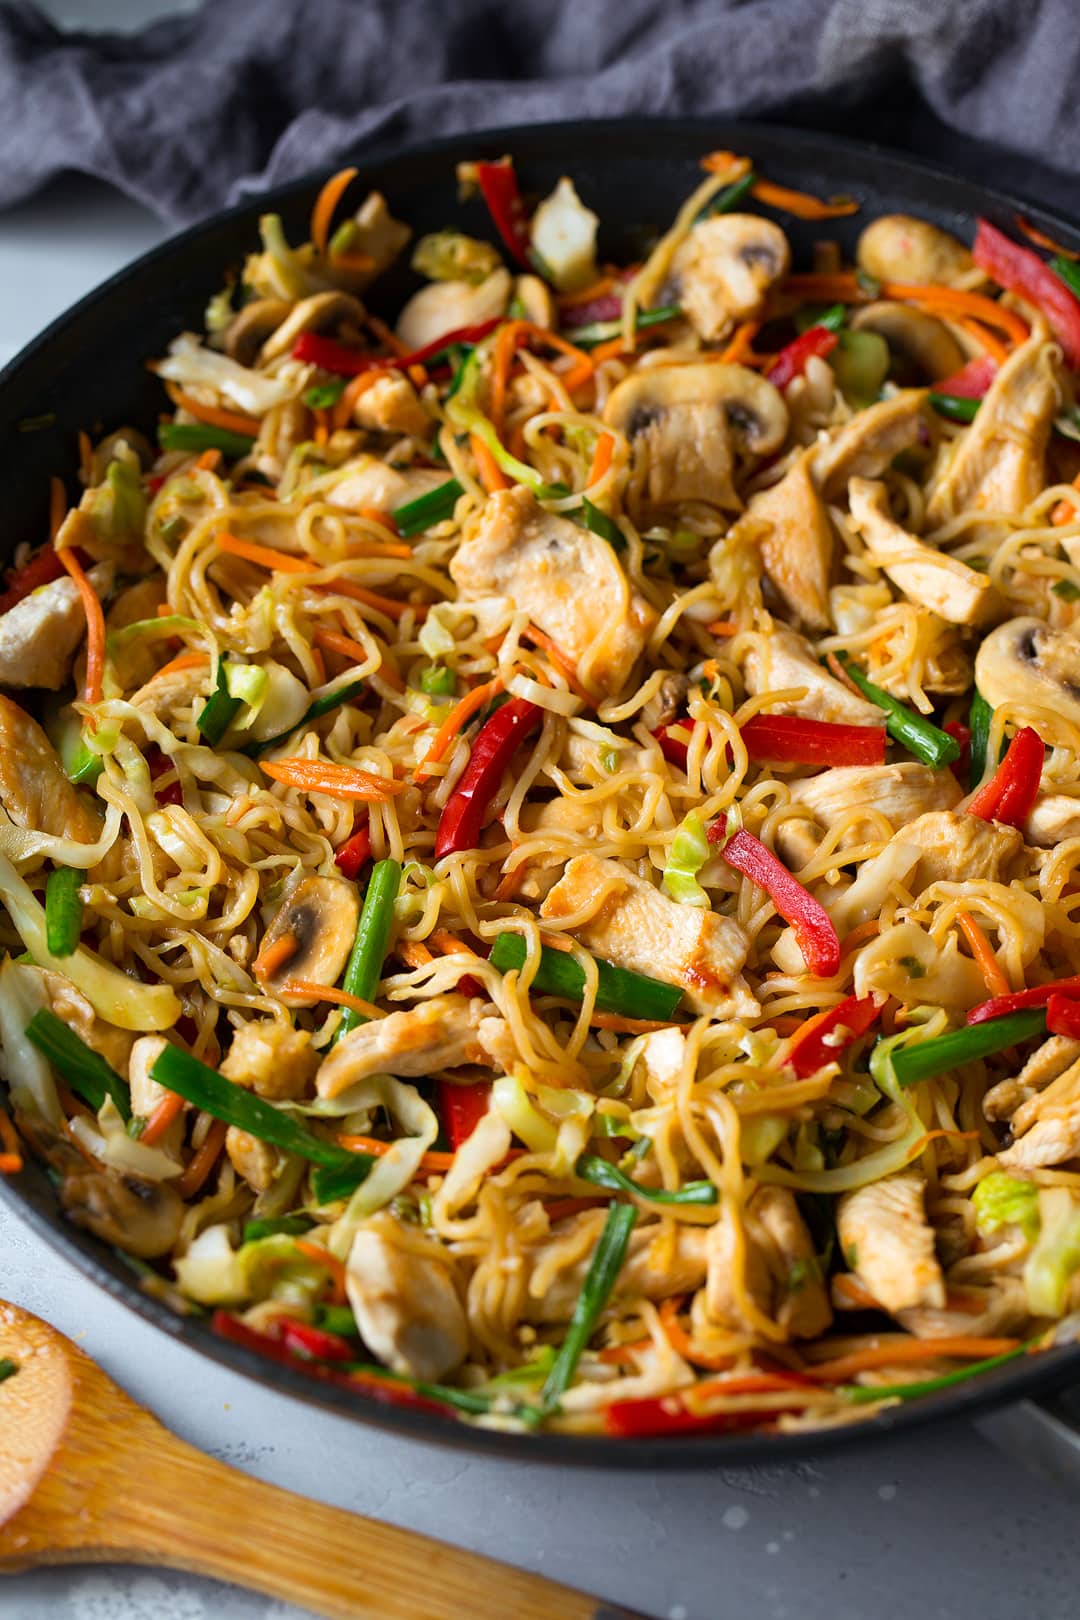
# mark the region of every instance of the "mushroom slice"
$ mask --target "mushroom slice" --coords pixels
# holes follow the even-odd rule
[[[811,469],[822,494],[827,500],[838,498],[852,476],[876,478],[887,468],[895,456],[916,443],[924,423],[924,390],[900,390],[891,397],[861,411],[815,450]]]
[[[274,298],[253,299],[241,309],[229,324],[224,333],[224,349],[229,357],[246,368],[254,367],[262,346],[289,316],[293,307],[287,300]]]
[[[604,407],[604,422],[627,435],[645,472],[647,496],[656,506],[699,499],[730,510],[741,505],[733,487],[733,447],[745,455],[764,456],[779,448],[787,432],[788,412],[779,390],[756,373],[739,365],[691,364],[637,370],[616,386]]]
[[[859,267],[876,280],[958,287],[971,287],[976,268],[970,251],[956,238],[929,222],[903,214],[889,214],[874,220],[862,231],[857,244],[856,257]]]
[[[869,560],[879,566],[905,595],[949,622],[966,626],[983,625],[1002,614],[1002,599],[989,578],[914,536],[893,520],[888,508],[888,493],[884,483],[853,477],[848,486],[850,510],[854,525],[868,546]]]
[[[999,370],[981,404],[975,420],[962,437],[946,469],[932,491],[926,513],[927,528],[943,524],[956,515],[976,507],[992,514],[1010,515],[1023,511],[1044,488],[1046,448],[1061,395],[1055,351],[1043,326],[1038,326],[1026,342],[1019,346]],[[993,523],[964,530],[965,541],[979,533],[995,535],[1001,528]]]
[[[672,256],[671,281],[681,307],[699,335],[706,341],[716,340],[726,332],[734,320],[753,318],[761,311],[769,288],[787,272],[790,262],[789,245],[783,231],[775,224],[757,215],[733,213],[705,219],[694,226]]]
[[[508,270],[499,267],[477,285],[461,280],[434,282],[420,289],[404,306],[397,321],[396,335],[411,350],[419,349],[455,330],[501,316],[505,313],[512,294],[513,280]]]
[[[351,294],[341,291],[328,291],[315,294],[299,302],[263,345],[258,357],[258,364],[264,365],[290,351],[298,336],[305,331],[321,332],[336,331],[344,324],[360,327],[366,315],[363,304]]]
[[[887,300],[868,304],[852,314],[849,325],[854,330],[875,332],[885,339],[893,356],[901,361],[920,380],[938,381],[951,375],[963,366],[965,358],[963,350],[944,323],[936,317],[900,302]]]
[[[1080,726],[1080,639],[1074,629],[1053,629],[1035,617],[1017,617],[995,628],[981,643],[974,663],[977,688],[993,707],[1005,703],[1040,710],[1038,726],[1046,741],[1054,743],[1057,735],[1062,746],[1072,746],[1070,735],[1057,722],[1064,719],[1069,728]]]
[[[769,525],[759,543],[765,570],[790,609],[811,629],[821,631],[829,627],[828,595],[834,552],[833,534],[829,517],[809,471],[812,451],[800,456],[780,482],[754,496],[749,503],[748,513]]]
[[[277,942],[293,937],[296,949],[264,979],[264,983],[288,1006],[312,1006],[318,998],[311,996],[282,994],[279,986],[291,980],[302,980],[321,985],[334,985],[338,981],[354,942],[360,909],[355,886],[342,879],[325,876],[309,876],[302,879],[277,911],[263,938],[260,954],[264,956]]]

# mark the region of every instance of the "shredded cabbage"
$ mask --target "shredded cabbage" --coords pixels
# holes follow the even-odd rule
[[[306,384],[308,368],[301,366],[283,368],[273,377],[242,366],[225,355],[206,348],[193,333],[183,333],[170,344],[168,356],[158,364],[158,375],[185,388],[208,388],[225,397],[249,414],[261,416],[272,408],[298,396]]]
[[[0,969],[0,1062],[14,1108],[39,1116],[57,1129],[61,1129],[65,1117],[59,1101],[52,1069],[47,1059],[26,1037],[25,1030],[35,1013],[49,1005],[42,974],[38,969],[5,958]]]
[[[96,1125],[83,1114],[75,1114],[70,1121],[70,1129],[81,1145],[98,1160],[119,1175],[133,1175],[145,1181],[162,1181],[179,1175],[184,1167],[176,1159],[156,1146],[145,1144],[127,1134],[125,1121],[111,1098],[107,1096],[98,1114]]]
[[[995,1171],[983,1178],[974,1190],[971,1200],[976,1211],[978,1229],[981,1233],[990,1234],[1009,1224],[1017,1224],[1029,1241],[1034,1241],[1040,1229],[1039,1190],[1035,1183],[1013,1177],[1003,1172]]]
[[[1029,1308],[1035,1316],[1058,1317],[1065,1311],[1070,1281],[1080,1267],[1080,1208],[1068,1187],[1044,1187],[1038,1191],[1039,1216],[1041,1223],[1040,1234],[1025,1266],[1024,1281]]]
[[[234,1251],[228,1225],[219,1224],[207,1228],[192,1241],[186,1254],[175,1261],[176,1278],[183,1292],[202,1304],[224,1306],[272,1298],[304,1305],[311,1304],[326,1285],[326,1269],[296,1250],[294,1239],[282,1233],[251,1241]]]
[[[501,257],[494,245],[452,230],[443,230],[423,237],[417,242],[412,258],[412,268],[429,279],[435,281],[463,280],[477,286],[502,265]]]
[[[415,1087],[387,1075],[371,1076],[349,1089],[353,1107],[385,1108],[396,1127],[405,1133],[395,1141],[387,1154],[380,1156],[367,1177],[352,1195],[344,1213],[326,1232],[326,1245],[336,1257],[346,1262],[356,1233],[365,1220],[406,1189],[419,1173],[421,1160],[438,1136],[438,1118]]]
[[[680,903],[703,909],[710,909],[710,899],[697,880],[697,875],[710,858],[711,852],[707,838],[706,824],[700,812],[692,811],[684,818],[672,842],[663,875],[663,888],[670,897]]]

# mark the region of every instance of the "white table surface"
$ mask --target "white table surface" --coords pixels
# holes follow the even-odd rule
[[[41,1314],[83,1344],[121,1383],[184,1437],[253,1476],[519,1564],[670,1620],[907,1620],[1053,1620],[1076,1613],[1077,1502],[1024,1471],[967,1425],[953,1425],[787,1469],[725,1469],[711,1476],[618,1474],[493,1462],[393,1439],[269,1393],[166,1340],[88,1284],[18,1222],[0,1210],[0,1294]],[[89,182],[70,181],[0,219],[0,362],[7,359],[75,298],[161,236],[153,218]],[[299,1620],[300,1611],[214,1583],[164,1572],[101,1568],[30,1573],[0,1583],[2,1620]]]

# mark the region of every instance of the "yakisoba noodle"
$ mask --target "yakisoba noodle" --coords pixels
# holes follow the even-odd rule
[[[1052,269],[981,222],[973,252],[928,223],[890,216],[862,230],[854,276],[827,243],[800,277],[767,199],[813,218],[851,210],[761,185],[744,159],[712,153],[706,179],[643,265],[597,265],[594,220],[566,180],[531,216],[505,207],[513,171],[479,164],[463,176],[489,200],[500,246],[448,230],[412,246],[426,282],[386,326],[377,281],[410,236],[375,195],[330,231],[345,181],[323,193],[309,243],[292,249],[273,215],[242,271],[156,365],[170,396],[155,445],[127,427],[83,448],[79,503],[55,483],[53,545],[21,555],[1,604],[0,705],[0,885],[5,905],[0,1031],[14,1127],[4,1118],[3,1168],[17,1175],[26,1148],[49,1163],[68,1215],[130,1257],[144,1287],[236,1339],[380,1399],[453,1411],[470,1423],[617,1435],[839,1425],[1072,1335],[1080,1251],[1080,643],[1080,501],[1071,367],[1080,359],[1080,307],[1039,301]]]

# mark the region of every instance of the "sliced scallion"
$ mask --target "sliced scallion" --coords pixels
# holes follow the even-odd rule
[[[173,423],[160,424],[158,431],[158,442],[164,450],[181,451],[196,454],[212,449],[220,450],[228,459],[238,459],[250,453],[254,445],[255,438],[211,425],[199,423]]]
[[[845,671],[863,694],[886,712],[886,728],[891,736],[917,758],[933,769],[941,769],[953,763],[960,756],[960,745],[957,740],[910,709],[882,688],[871,682],[846,654],[840,653],[838,657]]]
[[[682,998],[681,989],[597,959],[598,981],[596,1009],[622,1015],[658,1021],[670,1021]],[[535,993],[556,995],[572,1001],[582,1001],[585,983],[584,970],[569,953],[542,946],[540,966],[530,988]],[[489,961],[501,972],[520,970],[526,961],[527,944],[520,934],[507,932],[497,936]]]
[[[45,905],[46,938],[49,952],[58,959],[71,955],[78,946],[82,929],[83,906],[79,894],[79,888],[85,874],[77,869],[62,867],[55,870],[49,875],[46,886]]]
[[[546,1412],[555,1408],[572,1381],[579,1360],[595,1330],[597,1321],[612,1292],[625,1259],[630,1238],[638,1213],[634,1204],[613,1204],[608,1209],[606,1220],[583,1283],[566,1336],[543,1386],[540,1399]]]
[[[381,977],[390,937],[394,905],[400,885],[402,869],[398,861],[387,859],[376,863],[372,871],[358,924],[354,945],[345,970],[342,988],[349,994],[367,1001],[373,1000]],[[345,1007],[335,1036],[335,1040],[367,1020],[353,1008]]]
[[[452,478],[422,496],[393,510],[391,514],[398,532],[404,538],[410,538],[453,516],[457,501],[464,491],[458,480]]]
[[[611,517],[586,498],[582,497],[581,520],[585,528],[596,534],[607,542],[618,553],[626,548],[626,540],[621,530]]]
[[[596,1155],[583,1155],[576,1161],[575,1172],[580,1179],[613,1192],[621,1191],[650,1202],[665,1205],[712,1205],[718,1201],[717,1188],[709,1181],[690,1181],[675,1191],[641,1186],[616,1166]]]
[[[968,1063],[991,1055],[1045,1032],[1046,1017],[1044,1008],[1025,1008],[1013,1013],[962,1028],[931,1039],[906,1045],[895,1050],[891,1055],[892,1070],[899,1085],[905,1088]]]
[[[48,1009],[42,1008],[30,1019],[25,1032],[28,1038],[56,1069],[71,1088],[97,1112],[109,1095],[125,1121],[130,1120],[132,1112],[128,1087],[102,1056],[87,1045],[70,1026]]]

